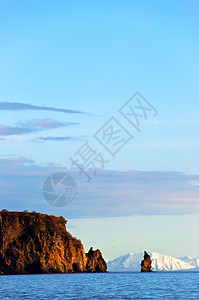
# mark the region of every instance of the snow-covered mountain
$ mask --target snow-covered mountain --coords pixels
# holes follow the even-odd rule
[[[194,267],[199,268],[199,258],[193,258],[189,256],[185,256],[185,257],[178,258],[181,260],[193,266]]]
[[[171,257],[173,256],[164,255],[159,253],[153,252],[151,252],[152,264],[152,269],[158,271],[162,270],[169,271],[180,270],[193,269],[194,267],[188,263],[181,260],[177,258]]]
[[[148,252],[151,257],[152,261],[152,270],[157,271],[169,271],[186,270],[195,269],[196,266],[192,265],[189,263],[180,259],[179,259],[166,255],[155,252]],[[127,271],[140,271],[141,267],[140,266],[141,261],[143,258],[143,252],[139,253],[129,253],[125,255],[119,257],[111,261],[108,261],[107,265],[110,272],[122,271],[126,272]]]

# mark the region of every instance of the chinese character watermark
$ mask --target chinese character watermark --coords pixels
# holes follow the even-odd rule
[[[158,111],[138,92],[136,92],[119,110],[119,111],[126,120],[132,124],[137,131],[141,131],[140,127],[143,120],[147,120],[149,115],[153,117],[157,116]]]
[[[134,133],[129,131],[123,124],[124,117],[127,120],[131,127],[136,132],[140,132],[142,124],[147,120],[156,116],[158,112],[153,105],[149,102],[137,91],[128,101],[121,106],[118,111],[122,118],[117,118],[113,116],[105,122],[102,126],[93,136],[93,137],[106,152],[110,156],[115,157],[122,148],[132,139],[134,139]],[[48,177],[44,183],[42,192],[44,197],[49,204],[56,206],[63,206],[71,203],[77,195],[77,187],[73,178],[69,175],[63,173],[59,173]],[[87,140],[74,154],[73,157],[69,157],[71,168],[75,168],[79,171],[79,175],[85,177],[87,182],[90,182],[99,170],[103,170],[105,166],[110,160],[105,156],[96,148],[91,147],[91,146]],[[62,188],[62,191],[56,192],[58,186]]]
[[[87,182],[91,182],[91,177],[88,173],[88,171],[92,171],[94,177],[96,174],[97,170],[102,170],[104,167],[105,163],[109,162],[109,160],[105,160],[103,156],[97,149],[93,149],[88,143],[89,142],[85,142],[75,153],[76,158],[74,159],[70,157],[69,156],[69,160],[72,162],[71,167],[75,167],[74,166],[78,169],[79,169],[79,175],[85,175],[87,178]],[[87,169],[87,171],[84,170]]]
[[[113,156],[115,156],[119,151],[119,150],[123,148],[129,141],[129,140],[133,138],[132,134],[126,130],[123,126],[116,118],[112,117],[94,134],[94,138]]]

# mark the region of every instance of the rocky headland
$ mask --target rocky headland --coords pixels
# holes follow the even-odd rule
[[[107,268],[106,262],[103,258],[101,252],[97,249],[95,252],[91,247],[88,253],[85,253],[84,248],[81,241],[72,236],[66,229],[66,225],[67,221],[62,217],[60,217],[33,212],[10,212],[6,210],[0,211],[0,274],[4,275],[9,274],[30,274],[53,273],[91,272],[106,272]]]

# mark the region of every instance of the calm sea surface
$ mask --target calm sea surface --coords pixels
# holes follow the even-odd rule
[[[199,272],[169,272],[139,273],[134,272],[130,273],[113,273],[77,274],[33,275],[22,275],[0,276],[0,299],[74,299],[78,300],[81,299],[199,299]]]

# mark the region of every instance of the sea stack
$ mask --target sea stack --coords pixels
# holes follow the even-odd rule
[[[15,274],[30,274],[53,273],[89,272],[106,272],[107,266],[105,261],[102,256],[100,250],[94,250],[91,248],[88,253],[85,253],[84,248],[80,240],[79,240],[74,237],[67,231],[65,226],[67,221],[62,217],[60,217],[33,212],[10,212],[6,210],[0,212],[0,275]]]
[[[144,252],[144,258],[141,262],[141,272],[152,272],[151,265],[152,263],[150,255],[145,251]]]

